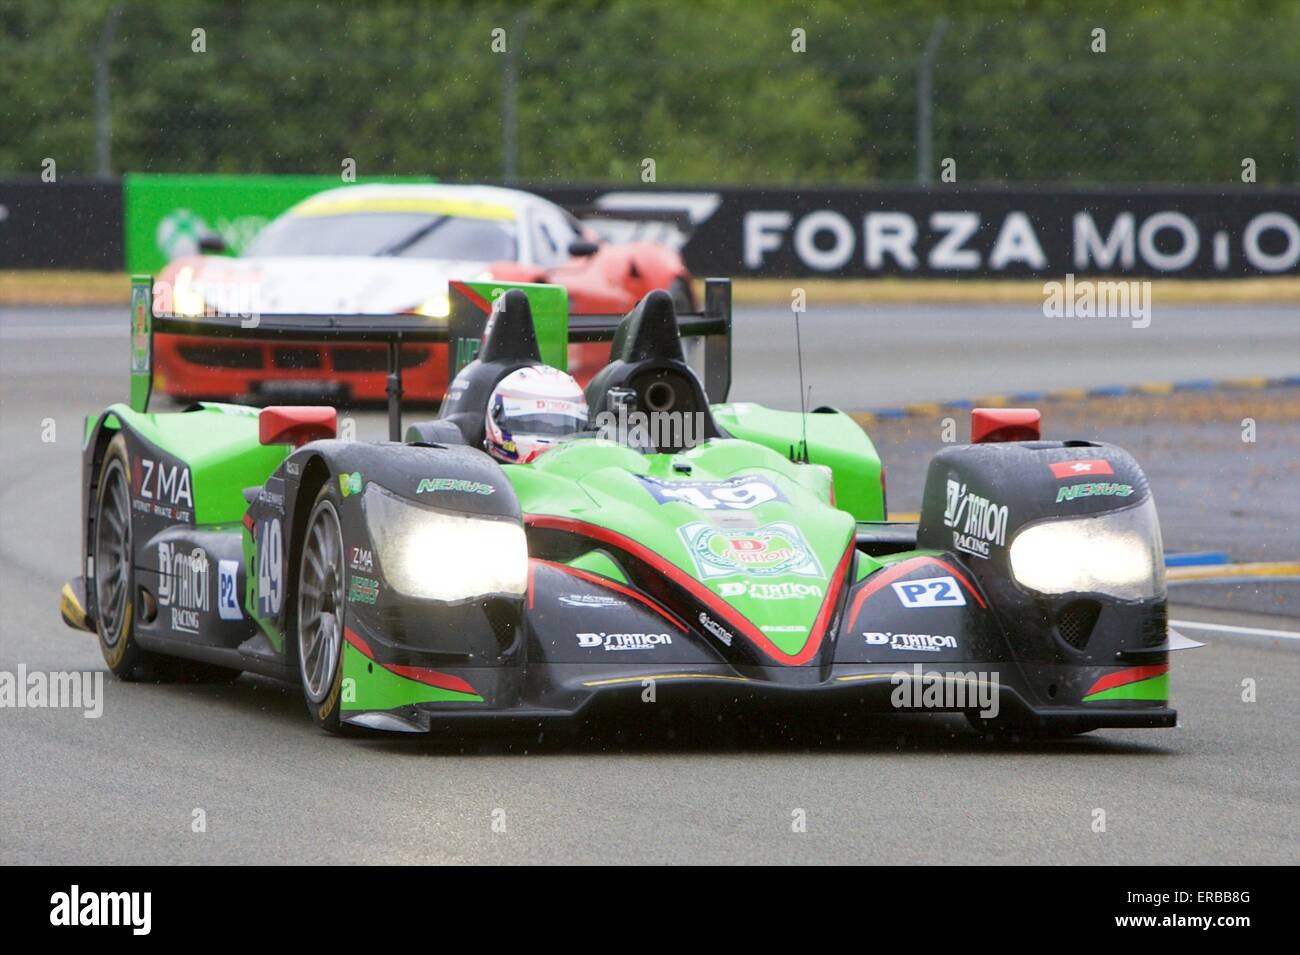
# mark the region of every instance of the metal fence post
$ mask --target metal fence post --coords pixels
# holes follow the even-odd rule
[[[528,12],[522,12],[515,18],[513,35],[508,39],[503,79],[503,100],[502,105],[504,180],[508,184],[517,181],[517,71],[516,58],[521,45],[528,18]]]
[[[947,18],[939,17],[934,24],[919,66],[917,86],[917,181],[923,185],[930,182],[933,165],[932,78],[934,63],[947,26]]]
[[[109,86],[110,80],[109,63],[113,38],[122,10],[120,4],[112,7],[108,13],[97,44],[95,56],[95,83],[96,173],[101,178],[109,178],[111,174],[111,103]]]

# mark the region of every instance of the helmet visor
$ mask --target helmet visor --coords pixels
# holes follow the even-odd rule
[[[493,417],[504,430],[517,435],[532,435],[556,437],[574,434],[587,428],[588,416],[585,404],[566,400],[550,398],[513,398],[505,397]]]

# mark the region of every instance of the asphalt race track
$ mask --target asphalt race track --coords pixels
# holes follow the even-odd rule
[[[1252,376],[1277,377],[1300,374],[1300,307],[1291,304],[1260,306],[1162,306],[1155,300],[1148,328],[1134,328],[1130,320],[1115,318],[1045,318],[1039,305],[875,305],[866,307],[820,306],[813,300],[800,318],[806,385],[812,385],[812,406],[829,405],[848,410],[973,397],[993,393],[1115,386],[1200,379],[1222,380]],[[734,391],[774,407],[799,408],[794,321],[788,307],[739,308],[734,319]]]
[[[497,739],[332,738],[311,727],[297,689],[245,677],[230,686],[131,685],[106,679],[101,719],[64,709],[0,709],[0,862],[784,862],[1295,863],[1300,856],[1300,613],[1295,580],[1173,591],[1172,617],[1208,646],[1174,656],[1172,686],[1181,724],[1173,730],[1100,731],[1068,742],[1014,746],[985,743],[950,716],[895,716],[860,727],[713,722],[659,726],[579,727],[571,734]],[[1294,308],[1160,308],[1149,329],[1110,320],[1047,320],[1028,307],[811,308],[803,327],[805,370],[816,403],[861,408],[1006,391],[1206,378],[1295,375],[1300,369],[1300,325]],[[93,637],[64,628],[56,611],[59,586],[76,572],[80,440],[82,415],[127,395],[126,311],[9,309],[0,316],[0,671],[104,670]],[[1092,409],[1091,435],[1129,446],[1151,473],[1169,550],[1216,546],[1242,561],[1300,559],[1300,416],[1294,387],[1185,405],[1172,396]],[[797,406],[791,313],[773,308],[738,312],[734,398]],[[935,422],[883,422],[876,439],[890,469],[891,505],[915,508]],[[1237,423],[1257,407],[1259,442],[1243,448]],[[378,414],[361,416],[362,437],[381,431]],[[1053,423],[1080,409],[1044,408],[1049,434]],[[1254,680],[1258,702],[1243,702],[1243,680]],[[206,814],[206,832],[191,831],[196,808]],[[1093,831],[1096,809],[1105,810],[1106,832]],[[806,814],[806,832],[791,831],[798,809]]]

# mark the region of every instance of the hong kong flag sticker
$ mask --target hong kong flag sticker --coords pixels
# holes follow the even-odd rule
[[[1055,478],[1084,477],[1095,475],[1112,475],[1114,472],[1108,461],[1101,459],[1082,459],[1053,463],[1049,466]]]

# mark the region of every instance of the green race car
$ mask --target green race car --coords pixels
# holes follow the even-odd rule
[[[460,720],[538,722],[616,709],[795,716],[819,708],[851,721],[881,710],[961,711],[986,732],[1073,733],[1101,727],[1169,727],[1168,652],[1188,643],[1168,629],[1161,538],[1148,482],[1127,452],[1095,441],[1040,441],[1036,411],[978,408],[972,416],[972,444],[946,447],[930,463],[919,524],[887,521],[882,465],[869,438],[849,416],[828,408],[802,414],[725,401],[730,382],[730,285],[710,279],[702,313],[678,316],[668,293],[653,292],[625,317],[568,316],[564,290],[553,286],[453,282],[450,317],[263,315],[253,321],[173,318],[148,279],[137,279],[133,293],[132,400],[87,419],[83,475],[84,572],[62,590],[62,613],[68,624],[96,633],[109,668],[122,679],[232,678],[244,670],[300,683],[312,718],[323,727],[450,732]],[[148,413],[153,332],[388,343],[389,442],[340,440],[334,408],[199,404],[175,413]],[[485,412],[494,387],[514,371],[543,363],[563,367],[568,343],[612,340],[611,360],[585,390],[592,425],[526,464],[501,464],[483,451]],[[401,430],[401,342],[448,343],[450,386],[438,417]]]

